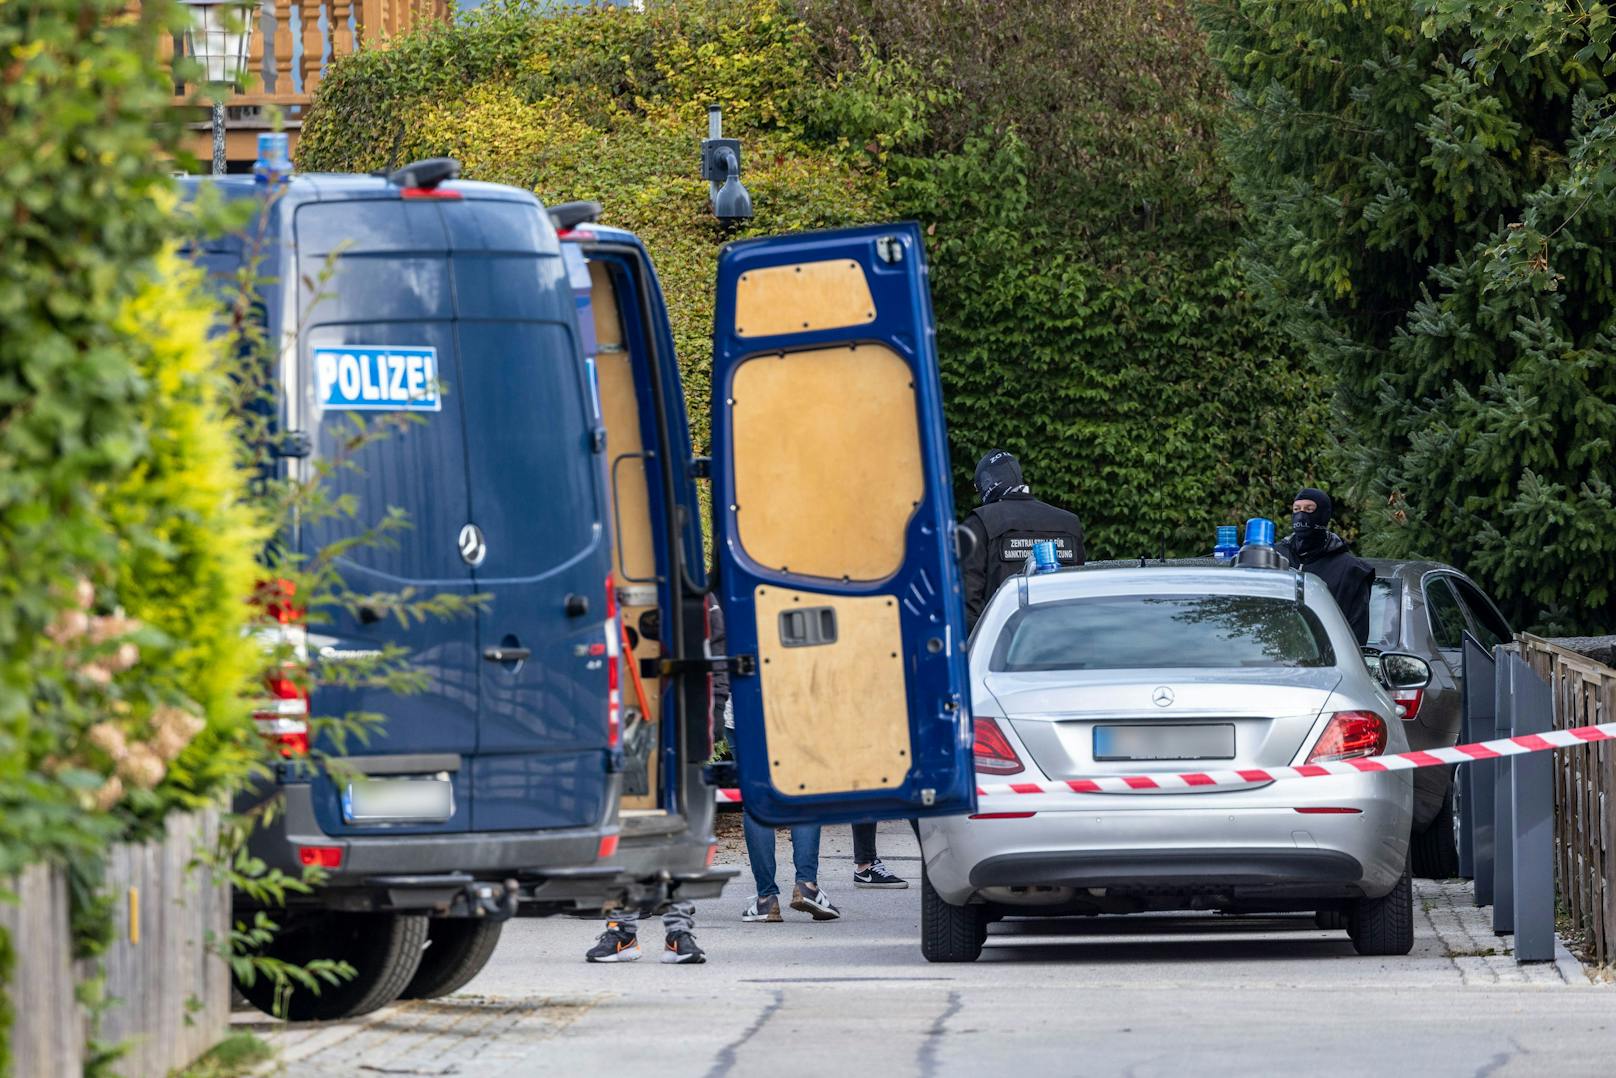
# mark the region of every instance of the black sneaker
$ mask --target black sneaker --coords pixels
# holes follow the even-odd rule
[[[799,883],[794,888],[793,896],[790,904],[793,909],[808,913],[816,920],[837,920],[841,915],[839,911],[820,888],[811,883]]]
[[[618,922],[608,922],[606,931],[598,937],[596,945],[586,953],[586,960],[591,963],[626,962],[638,960],[642,956],[635,930],[627,929]]]
[[[693,935],[689,932],[678,932],[666,937],[666,945],[661,957],[661,962],[667,964],[700,964],[705,962],[704,952],[696,943]]]
[[[741,918],[743,922],[779,922],[783,920],[780,909],[778,895],[765,897],[757,896],[743,913]]]
[[[908,881],[890,872],[878,858],[865,870],[854,870],[853,881],[855,886],[861,888],[894,889],[904,889],[909,887]]]

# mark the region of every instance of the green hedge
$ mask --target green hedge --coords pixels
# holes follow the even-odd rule
[[[598,198],[609,221],[640,233],[656,260],[668,294],[698,442],[705,442],[713,264],[724,235],[709,214],[694,160],[709,101],[724,105],[726,132],[742,138],[746,178],[758,215],[743,235],[913,217],[927,225],[955,468],[963,501],[976,457],[1001,444],[1022,454],[1034,487],[1085,517],[1096,557],[1206,550],[1214,523],[1280,513],[1327,443],[1321,393],[1255,307],[1234,254],[1241,219],[1216,158],[1212,129],[1223,91],[1180,4],[1137,0],[1108,5],[848,1],[693,0],[649,4],[643,14],[621,9],[556,12],[540,4],[485,7],[335,64],[321,86],[298,149],[300,168],[367,170],[439,153],[460,157],[469,176],[529,187],[546,199]]]
[[[167,116],[170,79],[156,61],[156,42],[184,16],[177,4],[147,3],[138,18],[123,15],[121,0],[31,0],[26,17],[0,24],[0,47],[14,60],[0,86],[0,245],[9,253],[0,268],[0,589],[0,875],[36,858],[89,849],[209,792],[234,771],[212,735],[176,763],[204,728],[239,739],[248,727],[243,691],[257,658],[243,634],[259,532],[248,508],[226,401],[228,357],[207,339],[215,307],[174,252],[183,226],[162,160],[176,143]]]

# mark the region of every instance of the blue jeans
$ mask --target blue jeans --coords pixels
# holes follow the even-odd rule
[[[776,897],[780,891],[776,879],[776,829],[757,820],[743,805],[743,825],[750,866],[754,876],[757,897]],[[795,879],[797,883],[817,883],[821,825],[805,824],[790,827]],[[734,729],[725,731],[734,755],[739,761],[740,751]]]
[[[757,821],[749,811],[744,811],[744,831],[750,864],[759,898],[779,895],[780,890],[776,880],[776,828]],[[817,883],[821,826],[816,824],[804,824],[790,827],[795,878],[796,883]]]

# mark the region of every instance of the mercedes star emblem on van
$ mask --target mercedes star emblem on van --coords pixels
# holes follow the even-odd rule
[[[1175,695],[1169,686],[1159,686],[1153,692],[1152,699],[1155,704],[1160,707],[1168,707],[1175,701]]]
[[[482,531],[473,523],[466,523],[461,530],[458,539],[458,547],[461,558],[470,566],[477,567],[482,563],[486,555],[486,544]]]
[[[436,412],[441,410],[436,350],[429,346],[404,346],[400,347],[366,347],[316,348],[313,354],[317,394],[321,408],[339,410],[399,410]]]

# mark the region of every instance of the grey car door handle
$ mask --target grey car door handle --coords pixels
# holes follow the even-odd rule
[[[483,658],[488,661],[503,663],[519,662],[531,657],[531,649],[524,647],[500,646],[490,646],[483,651]]]

